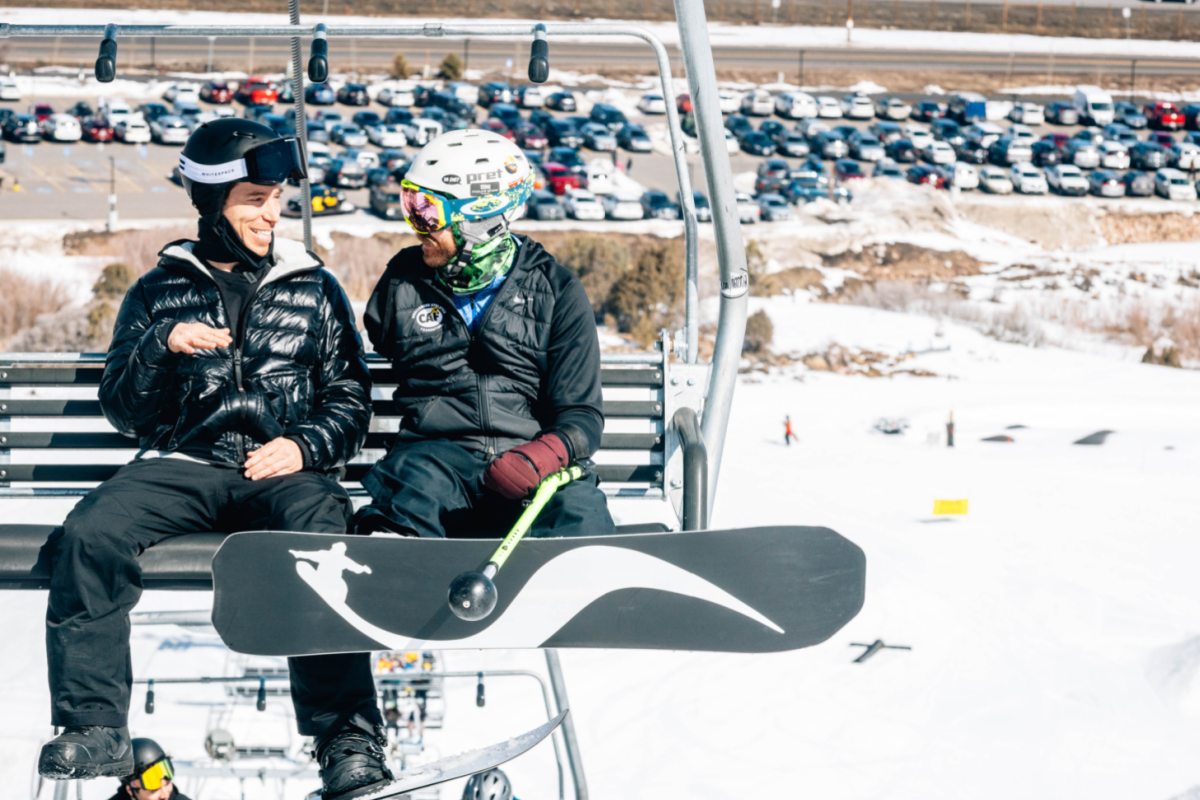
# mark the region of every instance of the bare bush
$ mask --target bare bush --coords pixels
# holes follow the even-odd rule
[[[629,268],[632,256],[629,247],[608,236],[589,234],[580,234],[564,240],[556,252],[556,260],[579,277],[591,302],[594,312],[598,315],[603,313],[614,284]]]
[[[773,324],[771,318],[763,308],[748,316],[746,323],[743,350],[752,353],[760,353],[768,351],[773,339]]]
[[[1065,300],[1055,303],[1044,303],[1038,310],[1039,315],[1075,330],[1099,334],[1118,342],[1147,348],[1146,363],[1155,363],[1196,367],[1200,365],[1200,299],[1185,303],[1168,299],[1155,301],[1140,297],[1102,306],[1079,300]],[[1169,349],[1174,355],[1165,355]]]
[[[118,258],[133,269],[137,275],[143,275],[158,264],[159,254],[169,243],[182,239],[195,239],[198,230],[194,224],[167,227],[123,230],[110,234],[105,231],[82,231],[65,235],[63,241],[65,254],[83,256],[106,256]]]
[[[634,267],[619,278],[613,287],[609,304],[621,331],[627,333],[642,346],[649,347],[663,327],[673,331],[682,324],[684,285],[684,260],[683,243],[677,239],[663,241],[642,253]]]
[[[0,267],[0,343],[8,342],[22,330],[34,325],[40,315],[58,313],[70,302],[70,295],[66,289],[51,279],[34,278]]]
[[[1040,324],[1021,307],[998,310],[988,309],[968,302],[951,292],[936,292],[922,284],[882,281],[871,283],[863,282],[855,286],[845,297],[850,304],[949,319],[969,326],[997,340],[1031,346],[1039,346],[1045,342],[1045,336]]]

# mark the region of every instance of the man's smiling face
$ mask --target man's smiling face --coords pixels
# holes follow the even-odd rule
[[[261,185],[241,181],[232,186],[227,197],[223,214],[249,251],[264,257],[269,251],[273,238],[273,232],[280,219],[282,188],[281,184]]]

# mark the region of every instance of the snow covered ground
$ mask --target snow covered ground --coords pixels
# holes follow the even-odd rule
[[[867,605],[849,626],[823,645],[798,652],[761,656],[677,653],[564,651],[563,660],[593,798],[706,798],[808,796],[840,799],[1069,797],[1168,800],[1200,784],[1200,612],[1194,572],[1200,553],[1196,522],[1200,506],[1200,374],[1063,350],[1002,344],[956,324],[891,312],[778,298],[750,301],[774,320],[776,350],[817,351],[831,343],[891,353],[929,351],[906,362],[938,376],[869,379],[791,367],[743,376],[737,392],[713,525],[826,524],[862,546],[868,558]],[[5,796],[22,797],[47,726],[42,624],[45,594],[7,592],[2,598],[0,700],[7,722],[0,731],[0,780]],[[160,686],[157,713],[148,718],[135,691],[134,732],[159,737],[177,757],[200,758],[206,726],[220,722],[245,744],[297,744],[278,698],[262,716],[246,705],[222,719],[220,688],[182,691]],[[487,709],[474,707],[470,680],[450,686],[445,729],[429,736],[443,754],[492,741],[537,723],[540,702],[532,684],[490,682]],[[134,663],[139,675],[233,674],[244,663],[208,637],[174,628],[135,628]],[[551,749],[544,745],[507,768],[523,800],[554,797],[555,775]],[[539,653],[458,652],[446,657],[450,669],[542,667]],[[208,602],[205,595],[149,592],[140,609],[197,608]],[[879,638],[914,649],[883,651],[865,664],[851,664],[860,643]],[[968,517],[934,521],[934,499],[970,499]],[[908,419],[907,434],[887,437],[872,428],[879,417]],[[209,783],[198,799],[238,798],[238,785]],[[1100,428],[1116,431],[1102,447],[1070,444]],[[246,797],[277,797],[277,787],[247,780]],[[800,441],[783,446],[783,415],[790,415]],[[944,446],[944,422],[953,410],[957,446]],[[89,783],[84,798],[102,798],[111,783]],[[12,522],[36,513],[25,503],[4,516]],[[999,432],[1012,436],[1012,444],[980,441]],[[441,793],[448,800],[462,791],[456,783]]]

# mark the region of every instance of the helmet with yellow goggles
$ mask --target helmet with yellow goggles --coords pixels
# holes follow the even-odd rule
[[[148,791],[155,791],[161,788],[164,781],[173,780],[174,776],[173,767],[169,757],[165,757],[149,767],[136,777],[140,782],[142,788]]]
[[[170,759],[154,739],[136,738],[132,741],[134,760],[134,770],[132,774],[123,779],[123,783],[128,785],[137,780],[143,789],[155,792],[163,786],[164,781],[174,780],[173,766]]]

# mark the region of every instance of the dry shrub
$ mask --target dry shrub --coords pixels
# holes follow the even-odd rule
[[[985,263],[962,251],[942,251],[902,242],[863,247],[859,252],[848,251],[823,258],[824,265],[852,271],[868,279],[887,281],[914,280],[945,280],[957,277],[980,274]]]
[[[591,234],[581,234],[565,240],[555,254],[557,262],[579,277],[591,302],[593,310],[597,315],[602,315],[614,284],[629,268],[631,261],[631,251],[626,245],[607,236]]]
[[[71,300],[66,289],[51,279],[34,278],[0,267],[0,342],[8,342],[22,330],[33,326],[40,315],[59,313]]]
[[[335,231],[330,234],[335,246],[331,251],[316,245],[317,254],[325,263],[326,267],[336,276],[350,298],[357,301],[367,301],[392,257],[400,250],[419,243],[415,235],[385,232],[376,232],[373,236],[365,237]]]
[[[674,330],[682,326],[684,290],[684,249],[682,240],[674,239],[661,241],[641,254],[634,267],[621,276],[613,286],[608,305],[616,318],[620,330],[628,334],[642,346],[647,347],[656,339],[661,329]]]
[[[1103,334],[1111,339],[1147,349],[1144,362],[1177,366],[1200,367],[1200,300],[1183,303],[1168,300],[1154,302],[1141,297],[1111,306],[1099,307],[1080,301],[1067,301],[1045,307],[1045,316],[1077,330]]]
[[[404,53],[397,53],[393,59],[391,71],[392,77],[399,79],[406,79],[412,73]]]
[[[748,316],[746,323],[743,350],[752,353],[761,353],[767,351],[773,340],[773,324],[771,319],[763,308]]]
[[[444,79],[454,81],[461,80],[463,76],[464,65],[462,59],[455,53],[452,52],[447,54],[439,66],[438,76]]]
[[[1123,213],[1101,215],[1096,221],[1101,234],[1110,244],[1195,241],[1200,238],[1200,215],[1176,213],[1154,213],[1128,214]]]
[[[950,319],[976,329],[988,336],[1001,341],[1039,347],[1045,340],[1045,336],[1039,323],[1020,306],[1010,309],[992,310],[968,302],[950,291],[936,293],[923,284],[887,281],[858,282],[846,294],[846,302],[863,306]]]
[[[195,224],[168,227],[124,230],[111,234],[105,231],[82,231],[65,235],[63,239],[65,255],[118,257],[139,275],[144,274],[157,265],[159,258],[158,254],[168,243],[182,239],[195,239],[197,232]]]

